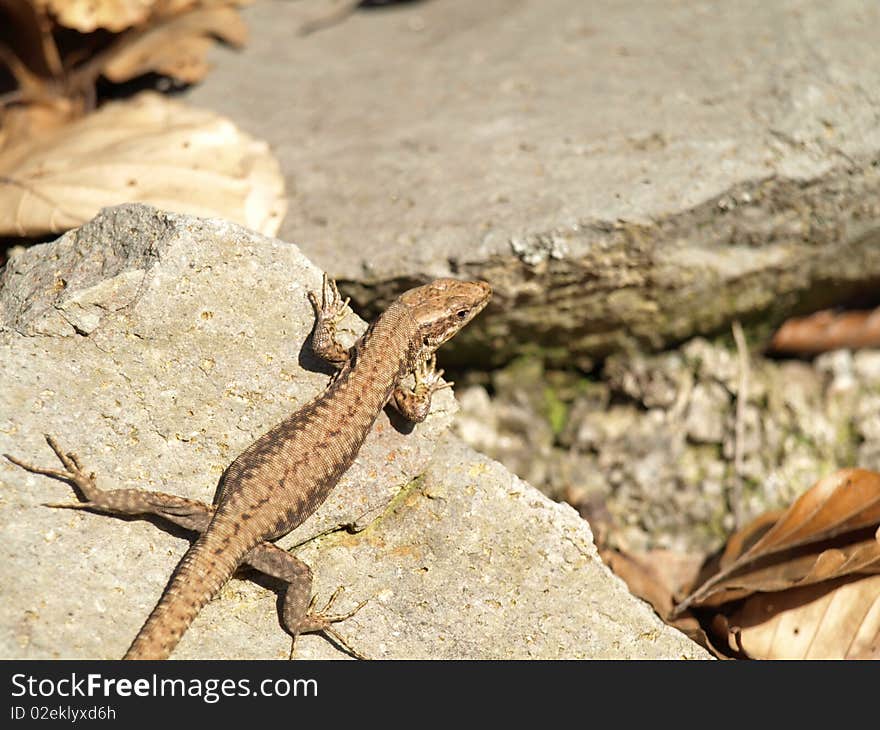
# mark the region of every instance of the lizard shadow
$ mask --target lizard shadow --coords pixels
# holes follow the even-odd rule
[[[314,328],[301,346],[297,358],[297,363],[301,368],[310,372],[317,372],[331,377],[336,374],[337,370],[334,366],[318,356],[314,354]]]
[[[276,594],[276,614],[279,627],[284,631],[289,633],[282,620],[285,594],[289,584],[281,579],[265,573],[243,562],[236,569],[232,577],[253,582],[263,588]],[[184,554],[201,534],[199,530],[178,525],[159,515],[150,514],[132,515],[114,514],[113,517],[124,522],[148,522],[158,529],[170,535],[188,543]],[[94,514],[102,515],[97,510]]]
[[[384,410],[391,424],[397,431],[403,435],[408,435],[412,433],[417,424],[411,421],[390,405],[386,405]]]

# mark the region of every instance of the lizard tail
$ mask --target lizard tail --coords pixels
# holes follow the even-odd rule
[[[216,540],[211,540],[205,532],[190,548],[181,561],[161,598],[135,638],[123,659],[164,659],[169,656],[204,605],[210,601],[236,570],[247,550],[229,550],[229,545],[217,550]]]

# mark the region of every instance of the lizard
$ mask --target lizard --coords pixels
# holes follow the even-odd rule
[[[337,340],[337,327],[346,314],[349,300],[342,301],[335,282],[324,275],[320,300],[314,290],[307,293],[316,315],[311,350],[336,370],[325,391],[268,430],[233,460],[221,476],[215,505],[145,489],[100,489],[94,472],[89,472],[74,452],[65,452],[51,435],[44,436],[64,469],[42,468],[5,453],[4,457],[24,470],[70,483],[85,501],[52,506],[80,508],[118,516],[157,516],[198,534],[173,573],[160,599],[127,650],[124,659],[167,659],[199,612],[244,563],[287,583],[282,604],[282,625],[292,635],[291,658],[299,634],[323,633],[356,657],[366,658],[347,643],[333,627],[362,608],[366,600],[345,614],[329,614],[339,588],[321,610],[315,610],[315,598],[310,599],[312,574],[308,565],[272,542],[298,526],[319,507],[352,463],[381,411],[390,404],[412,423],[426,420],[434,393],[453,384],[442,380],[443,370],[436,370],[436,350],[470,322],[487,305],[492,293],[489,283],[445,278],[405,291],[380,314],[350,349]],[[414,378],[414,387],[403,385],[410,373]]]

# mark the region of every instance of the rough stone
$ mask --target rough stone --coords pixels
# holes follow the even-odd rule
[[[333,591],[334,581],[355,585],[359,591],[377,596],[375,605],[352,619],[355,635],[373,657],[540,659],[565,658],[695,658],[705,656],[701,649],[664,625],[645,605],[633,599],[624,586],[601,562],[585,522],[567,505],[552,502],[496,462],[478,454],[453,437],[444,440],[424,478],[404,494],[391,513],[357,537],[336,533],[321,543],[315,560],[310,549],[305,554],[322,576],[320,590]],[[309,636],[310,657],[328,656],[327,643]]]
[[[0,278],[0,358],[5,376],[0,395],[0,450],[48,467],[55,459],[40,435],[51,432],[98,474],[99,485],[155,489],[211,502],[221,470],[260,433],[320,391],[329,378],[310,355],[306,341],[314,319],[305,291],[319,287],[322,273],[292,245],[260,236],[229,223],[164,213],[138,205],[107,210],[81,229],[15,255]],[[323,598],[344,584],[340,609],[373,595],[364,610],[338,628],[361,650],[373,657],[703,657],[703,651],[661,621],[600,564],[587,524],[569,507],[554,504],[499,465],[454,441],[438,441],[456,407],[449,390],[440,392],[429,420],[403,435],[383,413],[355,464],[318,512],[279,544],[304,556],[316,570],[316,590]],[[46,508],[43,503],[75,502],[70,486],[23,471],[0,460],[0,583],[0,656],[7,658],[115,658],[122,654],[155,603],[188,543],[180,531],[166,532],[144,520],[122,520],[88,512]],[[173,656],[180,658],[285,658],[290,640],[278,624],[276,595],[261,584],[233,578],[198,617]],[[297,655],[305,657],[343,656],[322,637],[302,637]],[[352,315],[343,324],[352,338],[365,324]]]
[[[694,441],[700,443],[721,443],[725,434],[725,416],[729,409],[730,397],[726,390],[719,383],[699,383],[693,388],[685,425],[689,437]]]
[[[460,342],[494,363],[535,348],[554,361],[578,364],[632,345],[651,348],[725,329],[733,317],[773,324],[788,314],[874,290],[880,278],[880,78],[874,71],[880,64],[880,5],[861,0],[707,3],[702,0],[648,4],[607,0],[436,0],[355,14],[337,26],[300,39],[290,34],[311,11],[306,3],[258,3],[243,12],[253,34],[243,51],[216,50],[216,70],[187,94],[191,101],[226,114],[245,130],[272,143],[288,182],[289,212],[281,233],[348,286],[361,303],[383,301],[415,280],[453,272],[481,275],[496,286],[495,304]]]
[[[657,548],[706,553],[719,548],[732,528],[768,510],[783,508],[822,477],[839,468],[856,466],[880,471],[880,386],[876,351],[827,353],[813,363],[775,360],[751,353],[747,390],[739,417],[737,406],[741,382],[737,350],[698,337],[674,351],[651,356],[609,357],[600,384],[569,372],[570,384],[560,391],[566,410],[565,423],[557,436],[539,451],[529,450],[536,437],[517,429],[507,429],[499,416],[518,403],[520,424],[526,424],[543,439],[551,426],[540,406],[525,411],[526,394],[548,385],[492,374],[493,399],[484,398],[479,413],[472,411],[473,398],[463,398],[455,427],[460,436],[511,468],[518,469],[525,461],[537,487],[547,494],[577,506],[610,545],[636,551]],[[594,395],[598,385],[608,389],[601,400]],[[528,372],[518,364],[517,373]]]

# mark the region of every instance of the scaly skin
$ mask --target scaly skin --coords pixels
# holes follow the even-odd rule
[[[294,638],[301,633],[320,632],[331,635],[354,655],[359,656],[330,626],[352,615],[327,616],[333,598],[321,612],[314,612],[311,600],[311,572],[306,564],[270,543],[298,526],[320,506],[353,461],[382,409],[389,402],[415,423],[426,419],[433,392],[448,386],[434,369],[434,352],[479,313],[492,295],[488,283],[444,279],[410,290],[393,302],[349,351],[336,341],[336,327],[346,309],[333,283],[325,278],[321,301],[310,292],[317,320],[312,342],[316,353],[340,369],[324,393],[266,432],[234,460],[224,473],[216,506],[145,490],[99,490],[94,474],[87,474],[74,454],[65,453],[50,436],[47,440],[64,466],[64,470],[41,469],[6,454],[7,459],[27,470],[73,483],[87,501],[75,506],[118,515],[154,514],[201,533],[180,562],[167,587],[126,654],[127,659],[167,659],[202,607],[215,595],[243,562],[289,583],[283,607],[283,622]],[[408,390],[399,384],[410,373],[415,373],[416,387]]]

